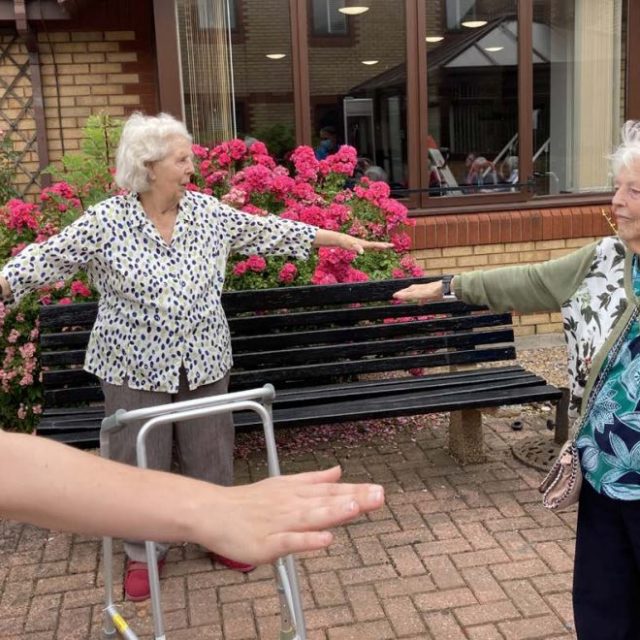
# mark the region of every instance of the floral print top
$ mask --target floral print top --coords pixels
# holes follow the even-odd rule
[[[612,363],[606,362],[604,368],[609,373],[597,392],[580,432],[577,442],[585,477],[595,490],[612,498],[624,500],[640,500],[640,412],[638,408],[640,401],[640,328],[637,321],[629,323],[629,328],[622,338],[622,344]],[[633,284],[636,295],[640,295],[640,278],[637,255],[633,261]]]
[[[83,216],[44,243],[30,245],[1,269],[17,301],[33,290],[85,269],[100,295],[98,315],[91,334],[84,368],[110,384],[121,385],[125,380],[130,388],[174,393],[178,391],[180,367],[185,367],[190,389],[221,379],[232,366],[229,330],[221,302],[226,263],[230,253],[288,255],[303,259],[308,257],[317,231],[316,227],[274,216],[259,216],[238,211],[207,195],[188,191],[181,200],[171,243],[166,243],[144,211],[135,194],[112,197],[88,209]]]

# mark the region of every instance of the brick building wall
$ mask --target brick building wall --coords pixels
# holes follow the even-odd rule
[[[47,146],[50,162],[58,162],[64,153],[75,152],[80,148],[83,128],[89,115],[102,112],[118,117],[125,117],[136,109],[155,114],[158,109],[156,64],[152,0],[138,0],[134,3],[114,2],[110,0],[92,0],[91,10],[70,19],[32,24],[37,34]],[[26,45],[15,29],[15,22],[5,22],[0,25],[0,75],[12,88],[1,97],[0,104],[3,115],[16,130],[10,136],[15,150],[21,152],[37,134],[33,110],[27,103],[34,95]],[[22,193],[39,167],[37,149],[34,142],[31,150],[22,157],[14,181]],[[32,197],[39,189],[33,184],[25,193]]]
[[[60,32],[39,36],[44,103],[49,150],[51,161],[59,160],[63,153],[77,151],[80,147],[83,127],[88,116],[98,113],[105,113],[122,119],[133,111],[140,110],[152,113],[156,110],[156,94],[151,53],[139,50],[135,31],[93,31],[89,32]]]

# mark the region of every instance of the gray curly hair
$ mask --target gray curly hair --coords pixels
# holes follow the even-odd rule
[[[629,168],[637,162],[640,158],[640,121],[634,120],[630,120],[624,123],[621,132],[621,143],[609,157],[614,174],[617,174],[623,168]]]
[[[192,138],[183,122],[166,113],[162,113],[156,116],[147,116],[139,112],[135,112],[127,120],[123,128],[116,156],[116,165],[115,180],[118,186],[136,193],[146,192],[150,187],[148,164],[163,159],[169,152],[170,139],[177,136],[186,139],[192,144]]]

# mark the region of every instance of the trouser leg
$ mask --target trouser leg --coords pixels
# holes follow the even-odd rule
[[[102,381],[102,386],[105,398],[105,415],[111,415],[119,409],[130,410],[152,407],[171,402],[171,394],[132,389],[125,384],[121,385],[113,385]],[[149,434],[146,440],[148,467],[169,472],[171,464],[172,442],[172,424],[155,427]],[[144,422],[136,422],[111,435],[111,459],[136,466],[136,438]],[[126,555],[132,560],[146,563],[146,555],[144,542],[126,540],[124,546]],[[169,548],[167,544],[157,544],[156,547],[159,557],[163,557]]]
[[[582,488],[579,504],[574,573],[573,596],[574,616],[578,640],[638,640],[640,636],[640,621],[638,613],[640,598],[640,574],[628,526],[630,519],[627,512],[631,506],[635,511],[636,536],[640,535],[640,505],[615,500],[599,494],[585,481]]]
[[[178,459],[182,473],[187,476],[207,481],[218,485],[229,486],[233,484],[233,455],[235,431],[231,414],[226,413],[218,415],[176,422],[175,430]],[[184,369],[181,373],[179,393],[174,397],[174,401],[182,401],[227,393],[229,375],[213,383],[202,386],[192,391],[189,390]]]

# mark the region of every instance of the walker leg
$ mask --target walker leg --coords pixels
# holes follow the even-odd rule
[[[113,605],[105,609],[105,616],[109,619],[111,626],[115,627],[120,636],[124,640],[139,640],[138,636],[132,630],[124,619],[117,611]]]
[[[103,571],[105,595],[105,607],[103,633],[103,639],[108,640],[115,637],[116,631],[112,618],[108,611],[113,607],[113,541],[111,537],[104,537],[102,542],[103,554]]]
[[[145,544],[149,577],[150,588],[155,640],[165,640],[162,611],[161,608],[159,574],[156,547],[155,543],[151,541],[146,541]]]

